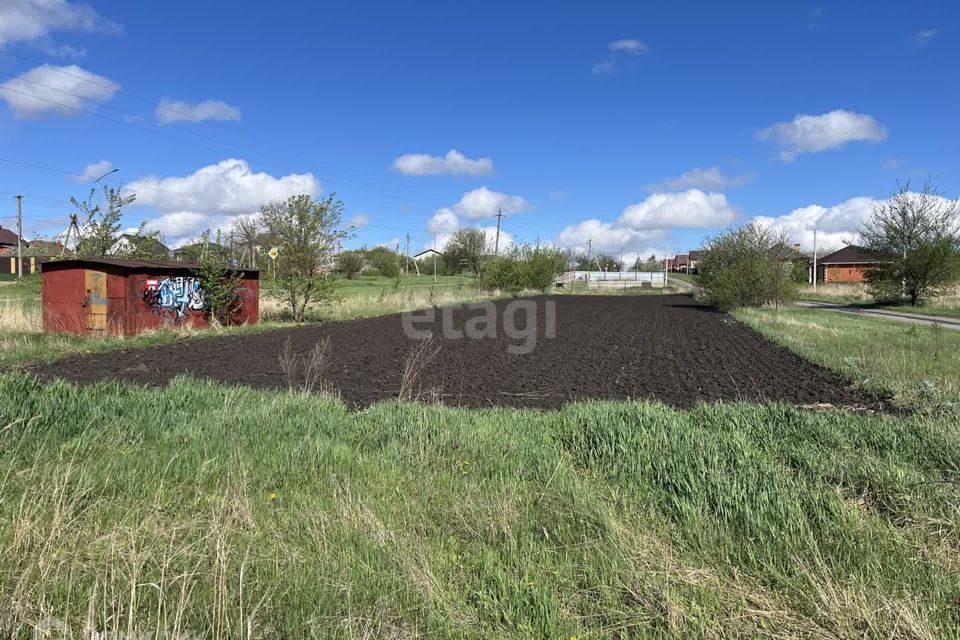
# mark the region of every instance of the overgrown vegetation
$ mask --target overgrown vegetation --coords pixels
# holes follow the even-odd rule
[[[867,270],[865,277],[869,292],[880,302],[897,302],[906,298],[913,307],[920,301],[941,296],[960,281],[960,202],[943,198],[930,183],[926,183],[920,192],[911,192],[907,181],[890,199],[875,205],[871,218],[864,224],[861,234],[864,248],[881,262]]]
[[[534,290],[545,292],[552,288],[557,275],[567,270],[567,258],[562,252],[551,247],[536,245],[521,245],[513,248],[504,254],[488,258],[483,265],[481,273],[481,282],[489,289],[498,289],[515,294],[525,290]]]
[[[762,225],[751,223],[727,231],[706,241],[699,259],[697,282],[705,299],[722,310],[729,310],[745,307],[757,307],[767,304],[781,305],[796,300],[798,285],[795,277],[793,256],[784,236]]]
[[[205,312],[209,318],[220,324],[228,325],[241,309],[242,301],[240,290],[243,285],[241,274],[234,269],[230,259],[226,252],[209,248],[212,243],[216,247],[221,247],[219,231],[215,237],[215,242],[211,243],[211,232],[207,230],[202,234],[200,245],[208,248],[200,253],[197,272],[203,293]]]
[[[183,378],[164,391],[107,384],[81,389],[58,383],[41,387],[26,375],[0,375],[0,601],[0,635],[15,637],[34,628],[72,629],[75,634],[232,637],[586,638],[591,637],[944,637],[957,628],[959,488],[952,480],[960,466],[960,439],[948,420],[919,414],[905,419],[747,405],[705,406],[686,413],[647,403],[587,403],[552,412],[500,410],[470,411],[414,404],[384,404],[353,414],[332,398],[231,388]]]

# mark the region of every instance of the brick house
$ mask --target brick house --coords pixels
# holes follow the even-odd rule
[[[829,283],[862,282],[866,271],[871,267],[880,264],[879,260],[870,256],[861,248],[853,245],[849,245],[828,255],[822,257],[817,260],[817,282]]]

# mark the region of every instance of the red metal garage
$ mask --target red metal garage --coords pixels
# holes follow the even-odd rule
[[[134,335],[146,329],[183,326],[198,327],[206,326],[203,291],[197,276],[198,265],[180,262],[162,262],[139,260],[99,259],[70,259],[47,262],[42,265],[42,302],[44,331],[84,335]],[[231,320],[231,324],[257,323],[259,316],[259,270],[242,268],[238,270],[242,283],[239,308]]]

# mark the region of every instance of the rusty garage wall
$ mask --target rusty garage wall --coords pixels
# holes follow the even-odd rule
[[[144,330],[165,327],[202,327],[207,325],[204,309],[204,298],[197,274],[197,265],[179,262],[100,259],[72,259],[45,263],[43,267],[42,298],[44,331],[63,332],[81,335],[133,335]],[[240,292],[240,307],[231,319],[232,324],[256,323],[259,318],[259,272],[255,269],[239,269],[242,284]]]

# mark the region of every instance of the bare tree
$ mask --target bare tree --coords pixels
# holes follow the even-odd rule
[[[871,218],[864,224],[860,234],[864,248],[881,263],[866,272],[865,277],[869,291],[878,301],[897,301],[907,298],[913,306],[920,300],[940,296],[960,279],[960,202],[942,197],[935,187],[927,181],[920,192],[911,192],[907,181],[888,200],[875,206]]]
[[[234,220],[233,227],[233,231],[239,242],[244,248],[244,255],[243,266],[257,268],[257,253],[256,251],[262,230],[262,225],[260,219],[253,215],[241,215]]]
[[[79,201],[72,196],[71,203],[76,210],[76,216],[81,221],[82,237],[76,248],[76,254],[81,257],[98,258],[111,255],[119,237],[123,208],[137,200],[135,194],[123,196],[118,190],[105,185],[103,189],[104,203],[97,202],[95,196],[96,190],[92,188],[86,201]],[[142,224],[138,235],[147,233]]]

